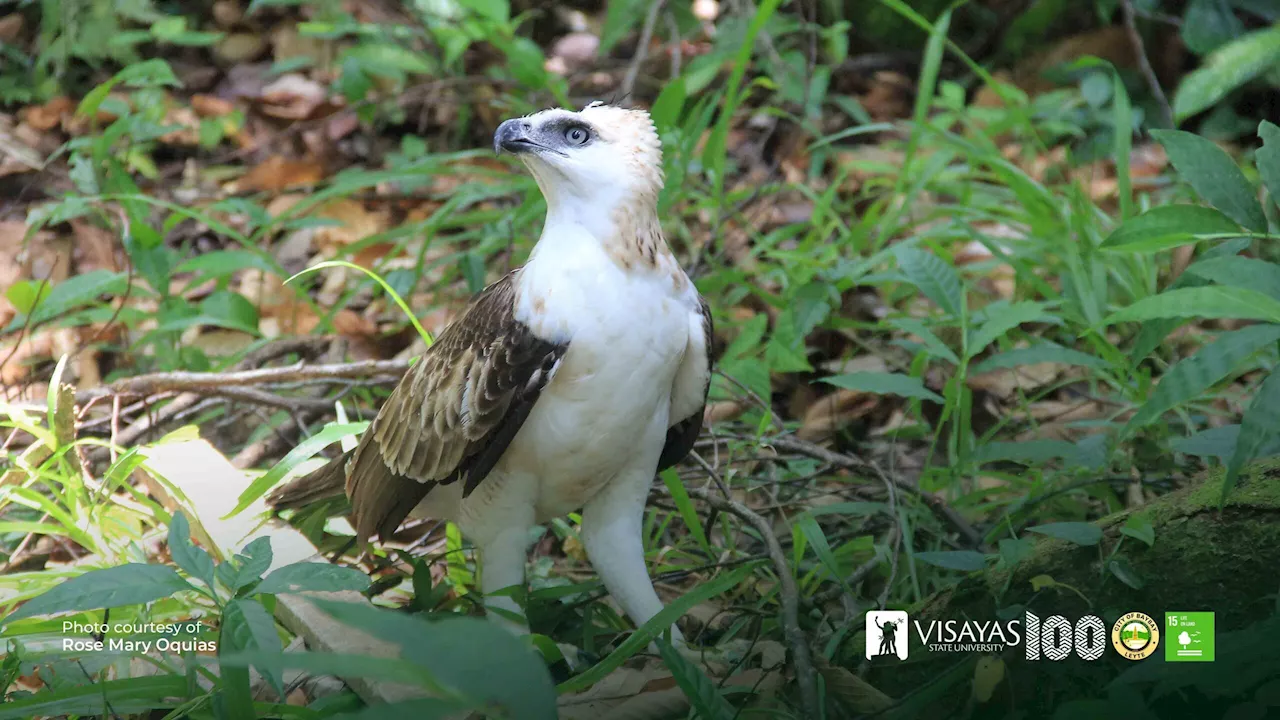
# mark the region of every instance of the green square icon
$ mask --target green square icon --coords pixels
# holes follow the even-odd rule
[[[1209,662],[1215,660],[1215,629],[1213,612],[1166,612],[1164,640],[1166,644],[1166,662]]]

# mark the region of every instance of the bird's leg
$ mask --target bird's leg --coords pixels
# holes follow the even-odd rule
[[[582,516],[581,539],[590,560],[610,594],[637,626],[641,626],[664,608],[654,588],[645,563],[642,533],[643,514],[653,474],[651,465],[648,472],[635,471],[618,476],[585,505]],[[673,642],[682,645],[684,641],[679,629],[673,625],[671,629]]]
[[[529,630],[524,614],[516,600],[509,592],[497,593],[515,586],[523,587],[529,529],[524,524],[503,529],[480,545],[482,564],[480,583],[488,615],[492,620],[519,635],[528,634]]]

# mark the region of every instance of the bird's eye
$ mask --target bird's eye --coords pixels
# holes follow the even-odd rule
[[[574,145],[585,145],[589,138],[589,134],[587,130],[580,126],[571,126],[565,130],[564,135],[567,142]]]

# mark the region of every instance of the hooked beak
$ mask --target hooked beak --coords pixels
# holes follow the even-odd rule
[[[503,122],[498,128],[494,136],[494,150],[499,153],[504,151],[516,154],[542,147],[531,139],[532,125],[523,119],[510,119]]]

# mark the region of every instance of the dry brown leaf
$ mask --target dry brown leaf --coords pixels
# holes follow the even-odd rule
[[[102,269],[113,271],[119,271],[121,267],[116,254],[117,247],[115,235],[106,229],[96,226],[82,218],[70,220],[71,229],[75,239],[75,261],[76,271],[82,274],[93,270]]]
[[[239,179],[227,184],[224,188],[227,192],[237,193],[261,191],[276,192],[291,188],[313,185],[322,181],[326,176],[326,165],[318,158],[289,159],[279,155],[274,155],[257,165]]]
[[[288,73],[280,77],[263,88],[259,99],[261,103],[260,111],[269,116],[283,119],[302,120],[310,118],[323,105],[328,102],[328,90],[318,82],[295,73]]]
[[[315,216],[331,220],[336,224],[315,228],[314,242],[317,249],[328,258],[344,247],[370,236],[385,231],[389,226],[390,220],[384,212],[367,210],[361,202],[349,199],[336,199],[325,204],[315,211]]]
[[[190,100],[192,110],[202,117],[221,117],[231,114],[237,108],[234,102],[213,95],[203,94],[194,94]]]
[[[58,96],[41,105],[28,106],[20,115],[25,123],[38,131],[49,131],[61,125],[64,117],[74,112],[75,104],[70,98],[63,96]]]
[[[892,706],[894,702],[892,698],[845,668],[831,664],[819,654],[815,659],[819,673],[823,676],[828,691],[850,710],[859,715],[870,715],[880,713]]]
[[[13,43],[17,40],[24,26],[24,20],[21,14],[14,13],[0,18],[0,42]]]
[[[828,438],[835,432],[851,422],[868,414],[878,406],[882,396],[864,392],[839,388],[834,392],[817,399],[808,408],[803,417],[802,424],[797,434],[800,439],[813,442]]]

